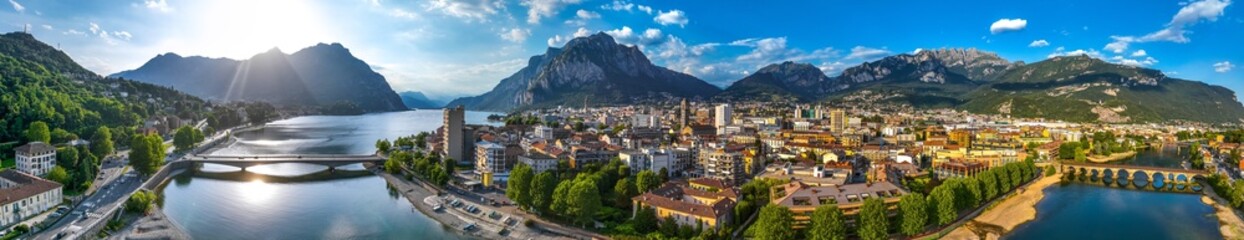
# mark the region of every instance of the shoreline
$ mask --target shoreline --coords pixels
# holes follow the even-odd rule
[[[1018,193],[1008,197],[985,211],[965,224],[945,235],[942,239],[978,239],[984,236],[991,239],[1000,237],[1023,224],[1036,219],[1037,212],[1036,206],[1044,197],[1044,189],[1061,182],[1060,173],[1052,176],[1044,176],[1027,186],[1020,188]]]
[[[1087,161],[1095,163],[1106,163],[1116,161],[1124,160],[1128,158],[1132,157],[1138,154],[1138,152],[1133,150],[1128,152],[1111,154],[1110,156],[1091,156],[1087,157]]]
[[[437,196],[434,192],[417,182],[407,181],[403,178],[383,171],[378,167],[372,166],[367,168],[372,173],[385,179],[386,183],[400,192],[413,206],[425,216],[441,225],[447,232],[459,236],[474,239],[572,239],[549,233],[539,232],[524,226],[521,222],[511,227],[496,226],[496,224],[481,219],[469,219],[456,213],[454,209],[447,207],[437,211],[424,202],[426,198]],[[461,228],[471,223],[476,224],[476,230],[466,231]],[[507,229],[511,232],[506,235],[497,235],[496,232],[502,228]]]
[[[1203,192],[1204,193],[1201,197],[1201,202],[1214,208],[1217,221],[1218,220],[1220,233],[1223,239],[1244,239],[1244,221],[1236,210],[1228,206],[1225,199],[1220,198],[1210,187],[1206,187]]]

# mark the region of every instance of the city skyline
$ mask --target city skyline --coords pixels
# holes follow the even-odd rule
[[[726,4],[632,1],[457,1],[447,0],[408,2],[374,1],[303,2],[285,1],[191,1],[71,2],[13,0],[0,16],[14,30],[26,29],[49,43],[55,44],[89,69],[104,75],[135,68],[160,53],[243,59],[276,47],[288,53],[322,42],[340,42],[385,76],[398,91],[421,91],[439,101],[482,93],[524,65],[528,57],[543,53],[548,46],[560,47],[569,38],[605,31],[623,44],[638,46],[657,65],[693,75],[721,88],[764,65],[789,60],[813,64],[832,76],[847,67],[885,56],[935,48],[973,48],[996,52],[1007,60],[1033,62],[1057,55],[1084,54],[1117,63],[1158,69],[1171,76],[1225,86],[1238,92],[1244,89],[1241,72],[1233,68],[1244,60],[1229,53],[1240,52],[1243,20],[1229,1],[1156,2],[1136,3],[1123,1],[1022,3],[1002,2],[928,3],[857,3],[759,4],[740,1]],[[1113,10],[1125,3],[1127,11]],[[952,14],[957,11],[969,11],[976,14]]]

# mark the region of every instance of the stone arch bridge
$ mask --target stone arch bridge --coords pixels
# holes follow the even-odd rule
[[[1204,171],[1175,168],[1112,164],[1064,162],[1060,168],[1061,173],[1070,173],[1082,176],[1095,176],[1101,178],[1111,178],[1122,180],[1133,181],[1136,175],[1143,175],[1148,177],[1148,181],[1152,182],[1156,179],[1162,179],[1167,182],[1184,183],[1192,182],[1194,178],[1200,177],[1205,178],[1209,173]]]
[[[377,155],[339,155],[317,154],[310,154],[306,155],[203,155],[187,157],[187,161],[198,163],[208,163],[226,165],[241,168],[244,170],[249,167],[267,164],[286,163],[303,163],[320,165],[329,167],[330,169],[346,165],[360,163],[372,163],[383,164],[387,159]]]

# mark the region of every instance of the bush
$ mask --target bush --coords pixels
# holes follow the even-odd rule
[[[129,212],[142,213],[144,214],[148,212],[152,209],[152,204],[154,204],[158,197],[154,192],[147,190],[141,190],[130,196],[130,198],[126,202],[125,209]]]
[[[1044,176],[1053,176],[1056,172],[1056,170],[1052,165],[1048,165],[1044,170]]]

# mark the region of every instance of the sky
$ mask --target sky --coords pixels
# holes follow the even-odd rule
[[[41,40],[58,47],[88,69],[104,75],[136,68],[160,53],[244,59],[276,47],[287,53],[320,43],[340,42],[386,77],[396,91],[420,91],[439,101],[482,93],[526,65],[529,58],[576,37],[604,31],[622,43],[639,47],[655,64],[692,75],[723,87],[766,65],[786,61],[811,63],[834,77],[845,68],[886,56],[940,48],[974,48],[997,53],[1010,61],[1036,62],[1058,55],[1087,55],[1118,63],[1157,69],[1173,77],[1203,81],[1244,93],[1244,52],[1244,11],[1229,0],[1167,1],[1106,0],[992,1],[816,1],[669,0],[663,1],[569,0],[347,0],[325,1],[274,0],[130,0],[126,1],[8,0],[9,6],[0,8],[3,32],[26,30]]]

